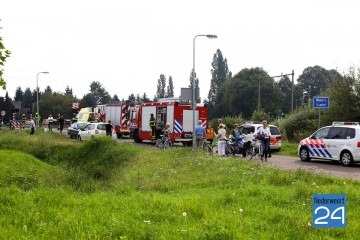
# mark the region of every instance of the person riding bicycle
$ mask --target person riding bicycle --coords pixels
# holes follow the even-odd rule
[[[270,129],[267,125],[267,121],[265,120],[263,120],[262,124],[264,125],[258,129],[257,128],[256,135],[257,135],[259,140],[261,140],[261,143],[263,151],[261,158],[262,162],[265,155],[265,162],[267,162],[268,152],[270,141],[270,135],[271,137]]]
[[[244,146],[243,141],[242,142],[243,135],[241,131],[240,130],[240,125],[235,123],[234,128],[231,132],[229,136],[230,142],[232,144],[238,144],[235,149],[238,150],[235,152],[240,152],[240,148],[241,150]]]
[[[239,130],[240,126],[239,124],[235,124],[234,127],[234,128],[231,132],[229,136],[229,138],[231,142],[231,143],[235,143],[236,142],[238,137],[242,135],[242,132]]]

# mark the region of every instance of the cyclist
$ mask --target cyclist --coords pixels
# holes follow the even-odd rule
[[[257,135],[259,140],[261,140],[261,141],[263,152],[261,156],[261,160],[263,161],[263,157],[265,156],[265,162],[267,162],[268,152],[270,141],[270,135],[271,137],[270,129],[267,125],[267,121],[263,119],[262,123],[263,125],[256,131],[256,135]]]
[[[231,132],[229,136],[230,142],[232,144],[237,144],[234,149],[236,153],[239,153],[240,151],[244,146],[243,141],[238,138],[243,135],[241,131],[238,129],[240,129],[240,125],[235,123],[234,128]]]

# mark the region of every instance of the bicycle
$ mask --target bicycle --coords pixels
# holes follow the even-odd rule
[[[161,148],[165,150],[173,147],[173,143],[170,141],[169,137],[162,135],[159,136],[161,137],[156,140],[156,146],[157,148]]]
[[[204,139],[203,144],[201,148],[201,149],[210,153],[214,152],[213,151],[213,149],[211,145],[210,141]]]
[[[255,140],[253,144],[252,145],[252,146],[248,151],[249,160],[255,159],[253,160],[259,160],[261,157],[263,152],[262,145],[261,141]]]

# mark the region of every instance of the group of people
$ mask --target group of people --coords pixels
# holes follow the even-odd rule
[[[64,117],[63,116],[63,115],[58,114],[57,123],[57,130],[59,130],[61,134],[62,132],[64,127],[65,121]],[[51,131],[52,131],[52,126],[54,122],[54,119],[51,114],[50,114],[48,118],[47,117],[48,125],[48,130]]]
[[[261,157],[261,161],[265,161],[266,162],[268,161],[268,157],[271,157],[270,148],[270,139],[271,133],[266,120],[262,120],[262,126],[256,130],[255,134],[259,140],[261,140],[262,147],[263,151]],[[227,137],[226,136],[226,126],[222,123],[220,122],[216,136],[218,140],[218,155],[223,156],[225,156],[225,150]],[[236,140],[242,133],[240,130],[240,125],[235,123],[234,127],[229,136],[230,141],[236,141]]]

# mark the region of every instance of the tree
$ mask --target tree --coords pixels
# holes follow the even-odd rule
[[[297,80],[299,84],[299,86],[303,89],[304,93],[304,100],[303,98],[304,103],[306,103],[315,96],[320,94],[323,91],[329,87],[335,78],[338,78],[342,76],[335,70],[327,70],[324,68],[320,66],[317,65],[313,67],[308,67],[304,69],[303,73],[301,74]]]
[[[45,90],[44,92],[45,94],[50,93],[51,95],[52,91],[52,90],[50,86],[48,85]]]
[[[136,97],[136,102],[140,103],[141,99],[139,94],[137,94]]]
[[[288,76],[282,76],[278,82],[278,85],[280,90],[283,95],[284,93],[284,102],[282,103],[281,110],[282,113],[286,114],[291,112],[291,108],[292,88],[292,83]],[[301,87],[297,85],[294,85],[294,109],[302,105],[303,95]]]
[[[71,88],[70,89],[68,85],[65,90],[65,94],[67,95],[71,95],[72,97],[73,92]]]
[[[163,98],[165,97],[166,81],[166,77],[162,74],[161,73],[159,80],[158,78],[157,90],[156,97],[159,98]]]
[[[135,101],[136,99],[134,94],[130,94],[132,95],[129,95],[128,100],[131,101]]]
[[[51,113],[54,117],[58,114],[62,115],[66,118],[71,118],[72,116],[71,109],[69,105],[70,101],[71,102],[72,98],[71,96],[58,93],[53,93],[47,92],[43,94],[41,101],[39,101],[39,105],[41,112],[41,117],[45,118],[49,116]]]
[[[95,97],[96,103],[97,104],[105,104],[110,102],[111,98],[110,94],[107,92],[100,82],[96,81],[93,81],[90,85],[90,91],[93,95]]]
[[[32,93],[30,89],[31,88],[26,88],[26,89],[23,95],[22,102],[22,107],[24,108],[28,108],[32,109],[33,98],[32,97]]]
[[[145,102],[150,102],[150,99],[148,98],[146,93],[144,92],[140,100],[140,102],[147,103]]]
[[[193,83],[192,78],[193,80],[193,72],[194,74],[193,68],[190,74],[189,82],[189,86],[188,87],[192,89]],[[199,80],[196,76],[196,71],[195,73],[195,88],[199,88]]]
[[[229,71],[226,57],[224,60],[222,53],[219,48],[217,50],[213,57],[211,73],[212,75],[208,97],[209,101],[210,104],[215,105],[216,103],[217,95],[219,90],[224,83],[230,78],[231,74]]]
[[[97,104],[96,99],[93,93],[89,93],[85,95],[84,95],[81,101],[82,102],[82,106],[85,107],[96,107]]]
[[[174,90],[173,81],[171,76],[169,76],[167,90],[166,97],[174,97]]]
[[[114,94],[113,98],[111,100],[112,103],[120,102],[119,98],[118,98],[117,94]]]
[[[285,96],[281,92],[278,85],[276,83],[262,68],[255,68],[247,69],[248,68],[242,70],[232,78],[223,84],[218,91],[217,97],[215,100],[216,104],[211,109],[209,106],[209,118],[225,116],[241,115],[245,118],[250,118],[253,112],[260,107],[267,114],[274,116],[279,116],[281,113],[281,107]],[[258,106],[259,83],[260,81],[260,106]]]
[[[8,50],[6,50],[2,42],[2,38],[0,35],[0,88],[1,86],[3,90],[6,90],[6,83],[4,79],[3,78],[3,71],[4,62],[5,64],[7,58],[10,56],[11,52]]]
[[[193,75],[194,71],[192,69],[189,80],[189,86],[187,86],[191,89],[192,89],[193,83],[192,78],[193,80]],[[195,75],[195,87],[196,89],[199,88],[199,80],[196,76],[196,72]],[[197,98],[197,103],[201,102],[201,100],[200,95],[198,99]]]
[[[10,121],[12,118],[12,112],[13,114],[12,110],[13,110],[12,100],[9,96],[8,92],[6,92],[3,104],[3,108],[0,110],[5,110],[6,114],[3,119],[5,120],[3,121]]]
[[[16,90],[15,94],[14,101],[21,102],[23,98],[23,94],[24,94],[21,88],[22,87],[17,87]]]

